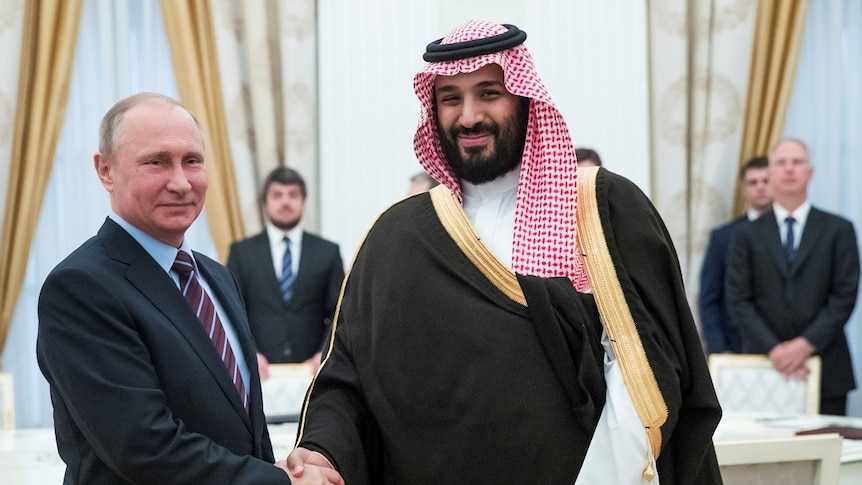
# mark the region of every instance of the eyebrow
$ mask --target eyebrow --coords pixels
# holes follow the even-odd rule
[[[151,160],[157,158],[170,158],[174,155],[169,151],[162,150],[160,151],[150,152],[139,157],[139,161],[144,161]],[[184,160],[190,158],[203,158],[203,153],[196,151],[190,151],[183,153],[181,159]]]
[[[506,88],[502,82],[495,80],[489,80],[480,82],[474,85],[468,89],[482,88],[493,87],[491,86]],[[447,92],[456,91],[461,90],[453,84],[446,84],[436,88],[435,91],[440,92],[440,91]]]

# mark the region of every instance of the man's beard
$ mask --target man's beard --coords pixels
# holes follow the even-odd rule
[[[477,124],[470,128],[452,127],[447,134],[438,122],[437,127],[442,149],[454,174],[461,179],[476,185],[486,183],[497,179],[508,173],[521,163],[525,143],[530,99],[522,98],[517,114],[505,120],[502,126],[492,122]],[[479,134],[486,133],[493,136],[493,144],[490,153],[486,154],[487,146],[465,148],[463,154],[457,144],[459,134]]]
[[[299,223],[302,216],[286,220],[278,220],[271,217],[269,218],[271,223],[277,228],[285,232],[294,229]]]

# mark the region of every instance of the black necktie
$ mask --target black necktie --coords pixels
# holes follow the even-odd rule
[[[793,229],[795,221],[795,217],[789,216],[785,220],[787,227],[787,233],[784,246],[785,251],[788,262],[792,262],[795,255],[795,246],[794,231]]]

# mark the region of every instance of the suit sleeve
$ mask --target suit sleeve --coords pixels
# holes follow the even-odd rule
[[[803,330],[802,335],[817,349],[823,349],[829,346],[837,335],[842,332],[853,310],[856,301],[860,271],[858,250],[854,228],[850,222],[841,220],[836,234],[828,251],[834,255],[832,259],[834,264],[829,273],[831,280],[828,286],[829,290],[825,304],[817,314],[810,324]]]
[[[290,482],[285,473],[271,464],[251,456],[239,456],[201,434],[188,431],[184,422],[173,416],[160,385],[159,372],[187,372],[183,368],[157,369],[135,318],[121,295],[123,282],[103,278],[78,268],[56,269],[45,282],[40,297],[37,354],[40,367],[50,383],[55,415],[62,414],[65,420],[56,422],[58,442],[86,453],[88,449],[117,476],[130,483],[282,484]]]
[[[721,324],[724,287],[724,268],[722,261],[721,249],[718,241],[719,235],[716,231],[712,231],[709,244],[705,255],[701,271],[698,305],[702,328],[707,347],[708,353],[721,353],[729,350]]]
[[[755,351],[766,354],[781,341],[768,326],[759,314],[754,302],[754,287],[755,283],[751,268],[755,268],[754,254],[751,241],[751,231],[747,230],[752,226],[735,231],[730,240],[725,278],[725,292],[730,320],[732,324],[737,326],[745,341],[749,342],[745,347],[751,351]]]

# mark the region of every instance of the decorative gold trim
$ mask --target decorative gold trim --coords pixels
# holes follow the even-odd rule
[[[462,251],[479,270],[510,299],[522,305],[527,306],[526,299],[513,271],[497,259],[481,240],[473,228],[460,203],[448,188],[441,184],[435,187],[429,191],[434,208],[442,224],[451,237]]]
[[[648,360],[630,310],[626,301],[607,246],[599,215],[595,189],[595,182],[598,167],[585,167],[578,169],[577,243],[583,257],[588,276],[604,327],[609,337],[622,374],[624,383],[647,434],[654,457],[658,458],[662,440],[660,427],[667,421],[668,410]]]

